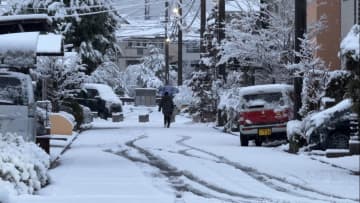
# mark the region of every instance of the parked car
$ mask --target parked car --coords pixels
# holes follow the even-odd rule
[[[248,146],[249,140],[255,140],[256,146],[261,146],[262,142],[266,140],[282,139],[286,139],[286,125],[289,120],[293,119],[293,86],[282,84],[272,84],[270,85],[259,85],[241,88],[239,93],[241,106],[239,116],[240,142],[242,146]]]
[[[110,86],[104,84],[86,83],[83,86],[82,90],[75,98],[76,101],[82,105],[86,106],[90,108],[92,112],[96,112],[99,116],[101,118],[105,119],[113,117],[123,117],[123,111],[121,102],[117,95],[114,92]]]
[[[11,132],[23,136],[26,141],[35,141],[36,137],[36,103],[34,99],[34,95],[32,83],[31,78],[27,75],[21,73],[6,71],[2,71],[0,74],[0,132],[3,133]]]
[[[357,126],[358,119],[358,115],[352,112],[352,103],[350,99],[346,99],[341,102],[329,108],[319,112],[314,113],[305,118],[303,122],[304,129],[303,129],[307,143],[311,146],[311,149],[319,149],[323,150],[330,149],[349,149],[349,141],[351,136],[355,136],[358,131]]]

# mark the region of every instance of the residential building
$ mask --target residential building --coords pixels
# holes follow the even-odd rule
[[[118,64],[121,69],[125,69],[127,66],[140,63],[143,57],[149,55],[151,45],[153,45],[161,50],[161,53],[164,53],[164,41],[165,43],[164,34],[164,27],[160,23],[156,21],[146,20],[140,21],[129,21],[129,24],[121,26],[123,27],[118,31],[117,36],[118,42],[121,49],[121,53],[117,56],[117,60]],[[185,34],[183,41],[183,64],[185,71],[192,66],[198,65],[200,59],[199,40],[199,35]],[[178,47],[176,37],[170,41],[169,48],[169,63],[176,66],[178,58],[178,52],[177,54]]]
[[[326,20],[326,29],[319,34],[315,38],[316,42],[320,45],[320,49],[317,51],[316,55],[324,60],[326,64],[329,68],[331,70],[339,69],[341,66],[341,62],[338,54],[340,50],[340,45],[341,41],[346,35],[349,31],[353,24],[357,23],[359,16],[359,0],[307,0],[307,21],[308,27],[313,24],[319,21],[322,16],[324,16]]]

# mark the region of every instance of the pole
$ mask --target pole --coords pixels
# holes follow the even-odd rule
[[[225,0],[218,0],[218,21],[218,37],[217,39],[219,44],[221,44],[221,41],[225,39],[225,19],[226,21],[225,12]],[[225,64],[220,64],[218,68],[219,72],[218,76],[222,76],[222,80],[223,78],[225,82],[226,77],[225,66]]]
[[[149,1],[151,0],[145,0],[145,9],[144,13],[145,11],[144,15],[145,13],[144,17],[145,15],[145,20],[149,20],[150,18],[150,2]]]
[[[354,0],[354,6],[355,8],[354,7],[355,11],[354,9],[355,20],[354,18],[355,23],[353,24],[357,24],[360,25],[360,0]]]
[[[300,39],[303,38],[304,34],[306,31],[306,25],[307,5],[306,0],[295,0],[295,52],[299,52],[301,48],[300,47],[301,43]],[[294,114],[295,118],[299,120],[301,119],[301,115],[298,113],[300,109],[302,104],[301,100],[302,82],[302,77],[300,76],[295,76],[294,81]],[[301,62],[299,57],[295,57],[295,62],[297,63]]]
[[[182,24],[182,0],[178,0],[178,15],[179,19],[178,26],[178,86],[181,86],[183,82],[183,75],[182,77],[183,71],[183,41]]]
[[[168,0],[166,0],[165,3],[165,37],[164,41],[165,49],[165,84],[168,85],[169,83],[169,44],[168,33],[168,29],[169,13],[169,4]]]
[[[204,55],[206,51],[205,44],[205,37],[204,35],[206,27],[206,0],[201,0],[201,6],[200,27],[200,57],[201,59]],[[204,67],[204,65],[202,62],[200,65],[201,69],[205,68]]]

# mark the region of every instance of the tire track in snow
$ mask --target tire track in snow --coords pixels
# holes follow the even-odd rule
[[[316,161],[321,162],[319,163],[325,164],[334,168],[341,169],[346,171],[350,173],[351,175],[360,176],[360,171],[356,171],[342,167],[335,164],[331,163],[325,161],[312,156],[311,155],[310,159]]]
[[[234,203],[241,202],[273,202],[272,200],[264,197],[259,197],[243,194],[225,189],[216,185],[211,184],[200,178],[188,171],[179,170],[171,165],[165,160],[160,157],[155,155],[148,150],[137,145],[136,146],[135,142],[149,137],[143,135],[135,139],[129,141],[124,144],[130,148],[136,150],[147,158],[147,160],[140,158],[132,156],[128,153],[128,150],[123,150],[115,153],[117,155],[121,156],[130,160],[131,161],[146,164],[159,169],[164,176],[167,177],[173,188],[178,192],[189,192],[201,197],[217,199],[222,201]],[[188,184],[183,183],[180,177],[184,177],[191,181],[196,183],[202,186],[215,192],[233,197],[241,198],[241,200],[236,200],[229,198],[220,197],[210,193],[199,190]],[[110,150],[106,150],[106,152],[114,153],[114,152]]]
[[[331,202],[336,202],[336,200],[322,199],[315,197],[308,196],[308,195],[292,191],[284,187],[272,182],[271,180],[275,180],[280,182],[291,187],[297,188],[295,190],[301,189],[301,190],[319,195],[328,198],[328,197],[335,198],[341,200],[348,200],[356,202],[359,202],[359,199],[353,199],[331,194],[324,192],[295,183],[293,183],[282,178],[262,172],[260,172],[255,169],[250,167],[244,166],[236,162],[231,161],[222,156],[216,154],[184,143],[192,138],[188,136],[183,136],[177,135],[183,137],[175,143],[181,146],[187,148],[187,150],[180,150],[179,153],[185,156],[190,156],[194,158],[198,158],[206,160],[211,160],[207,158],[205,159],[198,156],[193,156],[187,151],[192,150],[197,151],[213,157],[217,160],[212,160],[217,163],[222,163],[233,167],[245,173],[256,180],[277,191],[282,192],[296,196],[306,198],[313,200],[317,200]]]

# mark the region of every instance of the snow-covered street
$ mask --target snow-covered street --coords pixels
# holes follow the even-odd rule
[[[281,147],[274,148],[249,146],[240,148],[239,137],[221,132],[208,125],[192,123],[190,119],[183,116],[176,116],[176,123],[169,128],[163,128],[162,115],[154,108],[125,106],[125,121],[120,123],[113,123],[99,119],[94,122],[93,128],[80,134],[71,147],[60,159],[59,166],[49,171],[52,182],[35,196],[25,195],[12,197],[10,202],[19,203],[55,203],[59,202],[77,203],[104,202],[108,203],[129,202],[185,202],[189,203],[202,202],[359,202],[359,176],[352,173],[359,171],[359,156],[330,159],[323,156],[305,154],[295,155],[284,152]],[[150,112],[150,123],[138,123],[138,115]]]

